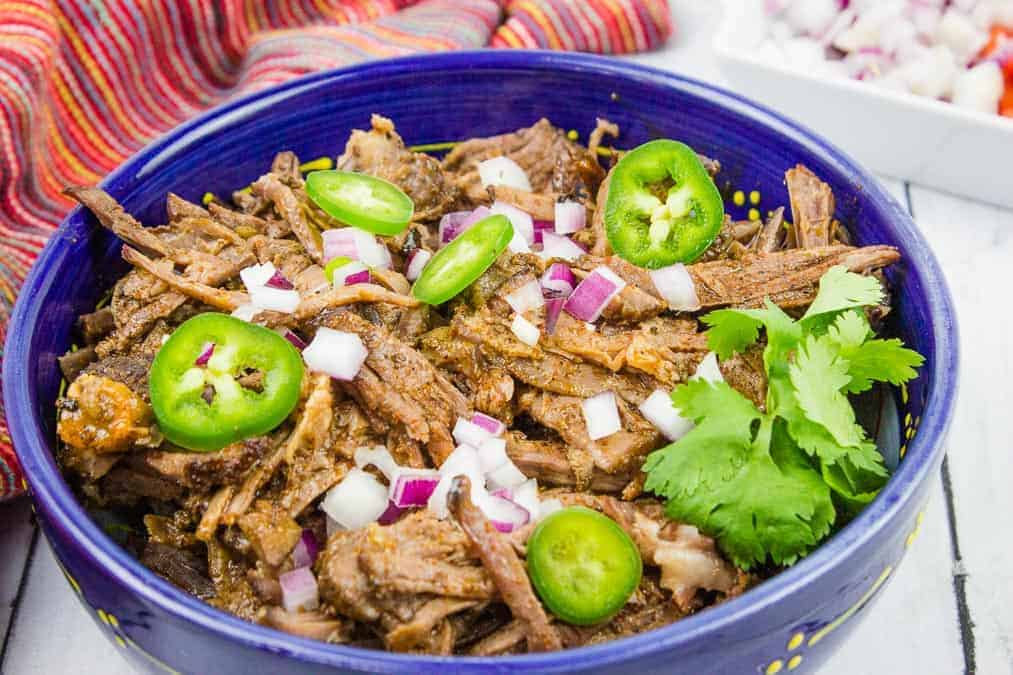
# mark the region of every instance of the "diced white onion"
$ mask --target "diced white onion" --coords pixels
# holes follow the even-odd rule
[[[513,227],[515,235],[520,235],[528,245],[534,242],[534,226],[533,219],[531,215],[512,205],[505,202],[495,201],[490,208],[490,213],[493,215],[500,214],[506,216],[511,223]]]
[[[300,300],[299,292],[292,290],[285,290],[264,286],[249,288],[251,304],[258,308],[289,314],[293,313],[299,304]]]
[[[486,429],[464,418],[458,417],[452,432],[452,436],[459,445],[467,445],[477,449],[484,442],[493,436]]]
[[[312,341],[303,352],[304,360],[311,370],[327,374],[336,379],[344,381],[352,381],[360,370],[368,355],[368,351],[357,334],[339,331],[324,327],[320,327]]]
[[[500,185],[530,192],[532,188],[526,172],[515,162],[506,156],[499,156],[478,163],[479,176],[483,187]]]
[[[236,308],[230,315],[244,321],[251,322],[253,319],[262,309],[251,303],[244,303]]]
[[[277,271],[274,265],[270,261],[262,264],[257,264],[244,268],[240,272],[240,277],[248,291],[256,288],[265,286],[270,279],[274,276]]]
[[[352,468],[337,485],[330,489],[321,503],[322,510],[344,528],[351,530],[363,527],[374,521],[387,510],[388,502],[388,489],[370,474],[358,468]]]
[[[543,247],[540,256],[545,259],[561,259],[569,261],[575,260],[586,254],[586,251],[573,241],[569,237],[552,232],[544,231],[542,235],[543,243]]]
[[[952,101],[955,104],[965,108],[993,114],[998,110],[999,103],[1004,91],[1004,76],[1001,68],[995,61],[985,61],[958,75],[954,83]]]
[[[393,457],[385,446],[367,447],[363,446],[356,449],[354,456],[354,461],[357,468],[363,469],[368,466],[372,465],[381,471],[389,481],[393,481],[396,477],[400,469]]]
[[[506,443],[505,439],[496,437],[489,437],[480,444],[477,450],[480,463],[483,473],[488,474],[510,461],[506,451]]]
[[[724,378],[718,364],[717,355],[713,352],[708,352],[697,368],[691,379],[701,379],[712,383],[719,382],[723,382]]]
[[[510,459],[486,475],[491,485],[496,488],[513,488],[522,484],[528,479]]]
[[[386,247],[376,239],[374,235],[358,228],[352,227],[344,227],[336,229],[326,230],[322,233],[323,245],[323,256],[325,261],[341,256],[360,261],[369,267],[390,268],[392,262],[390,254]]]
[[[514,311],[520,314],[533,310],[541,308],[544,304],[544,300],[541,285],[539,281],[533,280],[516,289],[504,297],[506,301]]]
[[[673,404],[669,392],[658,388],[638,406],[641,413],[650,422],[670,441],[676,441],[687,433],[693,426],[692,421],[682,417]]]
[[[586,226],[586,208],[583,203],[568,201],[556,203],[554,209],[554,229],[557,234],[565,235],[574,233],[582,229]]]
[[[553,498],[540,501],[537,520],[543,519],[552,513],[561,509],[564,508],[562,502],[557,498]]]
[[[538,327],[526,319],[521,314],[516,314],[511,325],[511,330],[520,341],[530,346],[536,346],[540,337],[540,331]]]
[[[337,268],[333,272],[333,287],[337,288],[354,283],[369,283],[371,277],[368,266],[359,261],[354,260],[342,266]]]
[[[507,534],[521,527],[531,520],[532,515],[526,508],[511,500],[491,495],[484,491],[473,487],[472,494],[472,499],[476,506],[481,509],[486,517],[496,529]]]
[[[621,423],[614,393],[610,391],[605,391],[582,401],[582,410],[589,438],[595,440],[609,436],[621,430]]]
[[[416,249],[412,255],[406,269],[405,275],[408,281],[415,281],[420,275],[423,269],[432,257],[432,253],[424,249]]]
[[[683,264],[678,263],[670,266],[650,271],[650,275],[654,284],[671,309],[678,311],[695,311],[701,308],[692,278]]]
[[[474,412],[471,422],[476,425],[481,427],[493,436],[501,436],[506,430],[506,425],[501,421],[495,418],[480,412]]]
[[[481,466],[476,449],[467,445],[459,445],[439,468],[441,479],[430,498],[428,502],[428,507],[439,519],[448,517],[447,498],[454,477],[458,475],[465,475],[471,480],[474,495],[476,488],[483,489],[484,483]]]
[[[282,605],[287,612],[310,611],[319,608],[319,593],[317,581],[311,570],[307,567],[300,567],[278,576],[282,594]]]
[[[539,510],[538,484],[536,479],[531,478],[514,488],[513,487],[511,500],[523,507],[531,514],[532,518],[538,518]]]

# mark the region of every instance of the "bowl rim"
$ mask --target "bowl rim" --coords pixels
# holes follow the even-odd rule
[[[910,443],[907,457],[875,500],[859,516],[799,563],[739,597],[657,629],[607,643],[550,653],[495,657],[409,655],[319,642],[244,621],[188,595],[142,566],[92,522],[63,479],[42,431],[32,399],[33,387],[22,386],[34,373],[27,357],[42,307],[33,299],[46,287],[59,255],[69,222],[80,217],[81,206],[70,212],[46,245],[23,285],[10,321],[3,362],[3,396],[11,437],[36,503],[50,526],[75,545],[79,552],[142,599],[182,622],[192,623],[223,639],[315,664],[382,672],[446,667],[545,671],[609,665],[668,651],[762,613],[847,560],[848,553],[875,538],[907,506],[943,454],[942,444],[953,414],[957,391],[958,337],[952,300],[939,264],[912,219],[871,173],[812,131],[766,107],[712,84],[628,61],[584,54],[526,50],[477,50],[407,56],[310,74],[230,101],[172,129],[120,165],[100,183],[108,188],[138,169],[145,174],[198,132],[260,110],[266,102],[332,81],[358,81],[427,70],[518,70],[584,72],[680,90],[748,117],[776,131],[788,141],[817,153],[843,175],[849,175],[865,190],[865,202],[886,213],[897,237],[908,245],[908,263],[921,274],[932,320],[935,357],[920,428]]]

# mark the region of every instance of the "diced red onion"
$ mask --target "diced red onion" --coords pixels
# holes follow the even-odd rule
[[[544,304],[544,300],[542,292],[542,288],[538,281],[533,280],[526,283],[505,296],[506,301],[514,311],[520,314],[541,308]]]
[[[386,511],[388,504],[388,489],[372,475],[358,468],[352,468],[337,485],[330,489],[321,503],[320,508],[331,518],[348,530],[361,528],[376,520]]]
[[[531,515],[529,511],[516,502],[486,493],[476,500],[476,504],[483,512],[495,528],[501,532],[508,533],[523,526],[530,521]]]
[[[477,448],[486,440],[492,436],[490,432],[480,425],[459,416],[452,431],[452,435],[455,441],[460,445],[467,445],[473,448]]]
[[[294,289],[294,286],[280,271],[276,271],[272,277],[266,282],[266,286],[283,290],[290,290]]]
[[[573,291],[576,284],[576,279],[571,269],[566,264],[557,262],[551,264],[541,278],[541,286],[545,291],[556,295],[569,296]]]
[[[371,283],[371,274],[368,268],[359,270],[345,276],[343,285],[348,286],[361,283]]]
[[[554,225],[555,233],[562,235],[572,234],[586,227],[586,207],[579,202],[565,201],[555,203],[554,214],[555,214]]]
[[[393,482],[401,470],[401,469],[385,446],[363,447],[356,448],[354,455],[354,461],[357,467],[361,469],[371,465],[380,470],[389,481]]]
[[[319,553],[319,545],[313,531],[309,529],[304,529],[300,538],[292,552],[292,556],[295,567],[309,567],[313,565]]]
[[[425,507],[442,477],[435,471],[427,470],[409,470],[405,469],[398,474],[393,484],[390,498],[392,503],[401,508],[416,507]]]
[[[686,434],[693,426],[692,421],[684,418],[674,406],[670,395],[666,390],[657,389],[639,405],[639,409],[645,418],[650,422],[670,441],[676,441]]]
[[[480,412],[475,412],[472,417],[471,423],[480,427],[493,436],[500,436],[505,432],[506,428],[505,424],[499,420],[495,418]]]
[[[305,341],[297,334],[291,330],[286,328],[282,328],[277,330],[281,335],[297,349],[301,351],[305,349],[307,345]]]
[[[377,518],[377,523],[384,526],[392,524],[398,520],[401,515],[406,509],[399,507],[392,502],[389,501],[387,509]]]
[[[371,283],[371,274],[369,268],[361,262],[353,260],[337,268],[333,272],[333,288],[352,285],[359,283]]]
[[[553,334],[560,314],[566,301],[567,297],[556,297],[546,299],[546,316],[545,329],[547,334]]]
[[[695,311],[700,309],[700,304],[695,288],[694,281],[683,264],[678,263],[670,266],[650,271],[650,276],[656,288],[668,304],[671,309],[678,311]]]
[[[501,498],[503,499],[512,500],[512,490],[509,488],[499,488],[489,493],[493,496]]]
[[[355,378],[366,359],[368,351],[357,334],[338,331],[321,326],[310,344],[303,350],[303,358],[311,370],[329,375],[337,380],[350,381]]]
[[[253,305],[261,309],[292,314],[300,303],[300,294],[294,290],[283,290],[266,286],[248,288],[250,298]]]
[[[582,401],[582,410],[589,438],[594,441],[611,435],[621,430],[621,423],[614,393],[610,391],[605,391]]]
[[[387,269],[391,268],[391,257],[387,248],[370,233],[354,227],[344,227],[336,229],[326,230],[322,233],[323,243],[323,256],[325,261],[341,256],[350,258],[361,262],[369,267],[377,267]]]
[[[499,185],[510,187],[530,192],[532,188],[526,172],[515,162],[506,156],[498,156],[478,163],[479,176],[483,187]]]
[[[520,341],[530,346],[534,346],[538,343],[540,336],[540,331],[537,326],[526,319],[520,314],[516,314],[511,324],[511,330]]]
[[[207,366],[208,362],[213,354],[215,347],[215,343],[211,342],[206,342],[201,353],[195,361],[195,365],[203,367]]]
[[[534,224],[531,215],[508,203],[500,201],[496,201],[491,205],[490,214],[501,214],[507,217],[513,226],[515,234],[520,234],[524,239],[528,245],[534,242]]]
[[[418,248],[413,250],[408,259],[405,272],[405,275],[408,281],[415,281],[420,275],[423,269],[432,257],[432,253],[427,250]]]
[[[516,466],[512,461],[510,459],[486,475],[490,484],[496,487],[503,487],[514,488],[524,483],[528,479]]]
[[[694,374],[691,379],[702,379],[709,382],[723,382],[724,378],[718,364],[717,355],[713,352],[709,352],[698,366]]]
[[[241,269],[239,275],[248,291],[256,287],[263,287],[272,279],[277,272],[275,267],[272,263],[268,262],[263,264],[257,264]]]
[[[439,240],[442,245],[450,242],[470,225],[477,221],[472,220],[468,222],[474,211],[457,211],[443,215],[439,223],[438,230]]]
[[[308,567],[300,567],[280,575],[279,579],[282,595],[282,605],[287,612],[310,611],[319,607],[319,592],[316,578]]]
[[[510,461],[506,451],[506,442],[503,438],[491,437],[487,439],[478,447],[477,452],[482,471],[486,474],[490,473],[509,461]]]
[[[533,243],[538,244],[543,243],[543,232],[547,230],[552,230],[555,224],[551,221],[539,220],[535,219],[533,222],[534,231],[533,232]]]
[[[575,260],[586,254],[586,250],[568,237],[551,232],[545,231],[542,236],[543,242],[543,246],[540,256],[545,259],[561,259],[571,261]]]
[[[580,282],[573,292],[567,299],[564,305],[564,309],[576,318],[588,322],[593,322],[597,320],[609,302],[625,288],[626,282],[619,277],[610,269],[604,266],[599,266]]]

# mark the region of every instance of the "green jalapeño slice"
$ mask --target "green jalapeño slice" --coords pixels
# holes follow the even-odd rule
[[[152,407],[160,429],[170,442],[187,449],[204,452],[219,450],[236,441],[268,432],[284,421],[299,401],[304,368],[301,355],[288,341],[273,331],[220,313],[205,313],[189,319],[175,330],[156,355],[150,372],[149,390]]]
[[[387,181],[365,174],[336,170],[323,170],[310,173],[306,178],[306,190],[309,197],[327,213],[342,223],[368,231],[375,234],[390,236],[400,233],[407,227],[414,213],[414,205],[412,199],[395,185]]]
[[[505,215],[497,214],[486,218],[473,225],[437,252],[424,268],[412,288],[412,295],[429,305],[439,305],[453,298],[480,277],[496,260],[506,248],[513,236],[513,227]]]
[[[662,139],[646,143],[629,152],[619,160],[610,179],[604,215],[607,239],[618,256],[634,264],[649,269],[657,269],[681,262],[690,262],[698,257],[713,241],[720,230],[724,216],[723,201],[714,183],[696,153],[683,143]]]

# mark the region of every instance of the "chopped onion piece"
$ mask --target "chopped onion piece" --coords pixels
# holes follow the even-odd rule
[[[310,611],[319,607],[319,592],[316,578],[308,567],[300,567],[280,575],[279,579],[282,595],[282,605],[287,612]]]
[[[538,520],[541,520],[550,514],[563,508],[562,502],[556,498],[541,500],[539,505],[538,514]]]
[[[361,262],[354,260],[334,270],[333,275],[333,287],[337,288],[352,285],[359,283],[371,283],[371,274],[368,267]]]
[[[527,253],[531,252],[531,247],[520,232],[515,230],[512,238],[507,247],[511,253]]]
[[[539,256],[545,259],[562,259],[570,261],[576,260],[585,254],[586,250],[568,237],[547,231],[543,233],[543,248]]]
[[[376,520],[388,507],[388,489],[384,486],[372,475],[358,468],[352,468],[337,485],[330,489],[321,503],[321,509],[331,518],[348,530],[361,528]]]
[[[479,176],[483,187],[499,185],[510,187],[530,192],[532,188],[526,172],[515,162],[506,156],[498,156],[478,163]]]
[[[312,530],[308,529],[304,529],[300,538],[292,552],[292,557],[295,567],[310,567],[315,561],[319,552],[319,544]]]
[[[594,441],[611,435],[621,430],[621,423],[614,393],[610,391],[605,391],[582,401],[582,410],[586,425],[589,438]]]
[[[476,221],[467,222],[473,211],[457,211],[443,215],[439,223],[438,230],[439,243],[445,244],[450,242]]]
[[[405,275],[408,281],[415,281],[420,275],[425,266],[432,257],[432,253],[424,249],[415,249],[411,254],[408,259],[405,271]]]
[[[487,474],[487,478],[492,486],[499,487],[513,488],[522,484],[528,479],[516,466],[512,461],[508,460],[506,462]]]
[[[377,523],[384,526],[392,524],[397,521],[402,514],[406,509],[398,506],[392,502],[389,502],[386,510],[377,518]]]
[[[304,360],[311,370],[329,375],[337,380],[350,381],[355,378],[366,359],[368,351],[357,334],[338,331],[321,326],[312,341],[303,352]]]
[[[490,492],[492,496],[510,500],[512,499],[513,493],[510,488],[498,488]]]
[[[511,330],[520,341],[530,346],[534,346],[538,343],[540,336],[540,332],[537,326],[532,323],[519,314],[516,314],[511,325]]]
[[[463,418],[458,417],[452,432],[452,436],[459,445],[467,445],[473,448],[477,448],[486,440],[491,437],[491,433],[481,426]]]
[[[547,230],[553,230],[555,224],[551,221],[538,220],[536,219],[533,221],[534,231],[533,243],[538,244],[543,243],[543,233]]]
[[[693,426],[692,421],[684,418],[674,406],[670,394],[666,391],[658,388],[640,404],[639,409],[645,418],[650,422],[670,441],[676,441],[687,433]]]
[[[387,448],[381,445],[370,448],[365,446],[357,448],[354,454],[354,460],[356,467],[361,469],[371,465],[380,470],[389,481],[393,482],[401,470]]]
[[[516,502],[487,494],[484,498],[478,499],[476,504],[483,512],[497,530],[504,533],[509,533],[528,523],[532,519],[529,511]]]
[[[510,461],[506,451],[506,440],[496,437],[490,437],[479,446],[477,451],[481,468],[484,473],[488,474]]]
[[[252,322],[253,318],[263,310],[250,303],[244,303],[236,308],[230,315],[234,317],[248,322]]]
[[[576,278],[572,271],[566,264],[557,262],[550,265],[541,278],[541,286],[546,292],[565,296],[569,296],[573,291],[576,284]]]
[[[206,342],[201,353],[195,361],[194,365],[203,367],[206,366],[213,354],[215,347],[215,343],[211,342]]]
[[[537,518],[539,511],[538,485],[536,479],[531,478],[526,481],[512,490],[512,496],[510,500],[525,508],[531,514],[532,518]]]
[[[717,355],[713,352],[709,352],[698,366],[694,374],[691,379],[702,379],[712,383],[717,382],[723,382],[724,378],[718,364]]]
[[[490,435],[497,436],[502,435],[506,429],[506,425],[499,420],[490,416],[480,412],[473,413],[471,422],[487,431]]]
[[[563,235],[571,234],[585,228],[586,226],[586,207],[579,202],[565,201],[555,203],[554,218],[555,233]]]
[[[276,271],[272,277],[266,282],[266,286],[283,290],[290,290],[294,289],[294,286],[280,271]]]
[[[439,473],[433,470],[415,469],[400,471],[392,486],[390,499],[393,504],[400,508],[413,507],[423,507],[427,505],[428,501],[441,479]]]
[[[626,282],[619,277],[610,269],[604,266],[599,266],[580,282],[574,291],[567,299],[564,305],[564,309],[576,318],[586,322],[593,322],[597,320],[609,302],[625,288]]]
[[[668,304],[671,309],[678,311],[696,311],[701,307],[692,278],[683,264],[677,263],[670,266],[650,271],[650,276],[656,288]]]
[[[534,242],[534,225],[531,215],[512,205],[505,202],[495,201],[490,208],[490,214],[500,214],[506,216],[513,226],[515,234],[520,234],[528,245]]]
[[[265,286],[273,277],[277,271],[275,267],[271,262],[261,264],[257,264],[244,268],[240,272],[240,277],[248,291],[254,288]]]
[[[541,286],[538,281],[533,280],[516,289],[504,297],[506,301],[514,311],[520,314],[533,310],[541,308],[544,304],[544,300]]]
[[[446,518],[448,514],[447,501],[447,496],[454,477],[458,475],[466,475],[471,481],[473,488],[473,495],[479,490],[483,490],[484,480],[478,455],[476,449],[467,445],[459,445],[450,455],[439,468],[441,478],[436,488],[433,492],[428,502],[428,507],[438,518]]]
[[[387,248],[370,233],[355,227],[344,227],[337,229],[326,230],[322,233],[323,243],[323,256],[325,261],[341,256],[357,260],[368,266],[389,269],[391,265],[391,257]]]
[[[550,298],[546,300],[546,316],[545,329],[547,334],[553,334],[560,314],[566,299],[565,297],[558,297],[554,298]]]
[[[248,288],[252,304],[257,308],[290,314],[294,312],[300,301],[300,294],[294,290],[283,290],[266,286]]]
[[[274,330],[283,337],[297,349],[300,351],[304,350],[306,346],[306,342],[297,334],[291,330],[286,328],[279,328]]]

